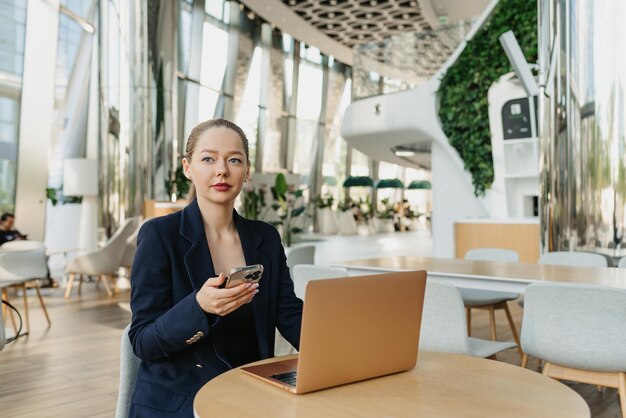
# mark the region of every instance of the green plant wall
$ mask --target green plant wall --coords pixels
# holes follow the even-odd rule
[[[475,196],[483,196],[494,180],[494,175],[490,139],[487,96],[490,85],[503,75],[513,70],[498,39],[501,34],[509,30],[513,31],[528,62],[533,63],[537,62],[537,3],[532,0],[500,0],[490,19],[475,35],[465,48],[457,60],[447,71],[443,77],[438,91],[439,107],[439,116],[443,129],[451,144],[459,153],[464,162],[465,169],[470,172],[472,176]]]

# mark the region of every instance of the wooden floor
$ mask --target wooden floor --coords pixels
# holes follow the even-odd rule
[[[97,290],[92,282],[83,285],[83,295],[79,297],[74,293],[70,300],[63,299],[63,289],[44,289],[47,304],[52,321],[52,327],[48,329],[42,312],[34,295],[29,295],[31,326],[30,335],[6,346],[0,354],[0,416],[19,418],[46,417],[114,417],[118,387],[119,343],[122,330],[130,321],[130,314],[118,306],[118,302],[128,302],[129,294],[124,292],[109,299],[103,289]],[[615,389],[606,389],[599,393],[594,385],[572,384],[573,388],[589,403],[593,417],[620,417],[619,400]],[[473,336],[489,338],[487,312],[477,311],[473,315]],[[506,320],[502,311],[496,314],[499,339],[512,339]],[[519,366],[519,356],[515,350],[509,350],[499,355],[500,360]],[[521,310],[516,303],[511,303],[511,309],[517,324],[521,321]],[[12,302],[21,309],[21,298],[13,297]],[[532,359],[528,367],[537,369],[539,363]],[[12,334],[10,322],[7,326],[7,333]]]

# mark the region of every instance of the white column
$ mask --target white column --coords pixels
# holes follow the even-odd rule
[[[53,127],[55,77],[60,0],[29,0],[27,10],[23,80],[20,114],[19,139],[18,149],[15,212],[17,229],[29,235],[29,239],[43,241],[45,229],[46,191],[48,176],[48,159]]]

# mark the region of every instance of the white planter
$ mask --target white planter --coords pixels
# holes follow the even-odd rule
[[[338,233],[341,235],[357,235],[357,225],[351,211],[345,211],[343,212],[339,212],[337,217],[338,219]]]
[[[394,232],[395,231],[393,219],[383,219],[375,218],[376,231],[380,233]]]
[[[338,225],[336,213],[332,209],[328,208],[318,209],[317,216],[318,226],[320,234],[329,235],[337,234],[338,230]]]

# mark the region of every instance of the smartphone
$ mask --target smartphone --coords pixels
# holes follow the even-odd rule
[[[262,265],[256,264],[257,265],[244,266],[231,269],[228,277],[225,283],[225,288],[230,288],[238,285],[244,283],[258,283],[260,280],[264,269]]]

